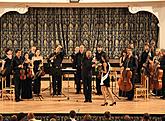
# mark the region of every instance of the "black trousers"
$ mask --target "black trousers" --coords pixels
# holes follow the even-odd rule
[[[92,94],[92,87],[91,82],[92,84],[92,76],[84,76],[83,79],[83,87],[85,99],[87,101],[91,101],[92,96],[91,92]]]
[[[78,95],[81,91],[81,84],[82,76],[81,67],[79,67],[77,68],[76,79],[76,93],[78,93]]]
[[[127,95],[128,100],[133,100],[134,96],[134,81],[136,77],[134,75],[132,79],[131,78],[132,85],[132,89],[126,93]]]
[[[15,91],[15,100],[19,100],[20,98],[22,86],[22,81],[20,80],[19,73],[15,73],[14,75],[14,79]]]
[[[53,68],[52,71],[52,77],[53,91],[53,95],[61,95],[62,91],[62,81],[61,77],[62,79],[61,68]]]
[[[98,78],[96,74],[96,88],[97,94],[100,94],[98,95],[102,94],[101,89],[101,84],[100,86],[101,80],[101,78]]]
[[[41,76],[37,77],[34,81],[33,86],[34,95],[35,94],[39,95],[40,94],[41,86]]]
[[[165,73],[163,73],[162,82],[162,96],[164,96],[165,98]],[[163,71],[165,71],[164,69]]]

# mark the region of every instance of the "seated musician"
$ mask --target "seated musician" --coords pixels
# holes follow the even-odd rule
[[[124,70],[129,71],[131,71],[132,75],[130,79],[130,80],[132,84],[132,89],[131,87],[130,91],[127,92],[127,100],[133,100],[134,96],[134,81],[136,77],[135,75],[138,67],[137,59],[133,56],[132,51],[130,48],[127,48],[127,56],[123,64],[124,68]],[[124,76],[126,76],[125,74]],[[128,78],[127,80],[129,80]]]
[[[53,90],[53,96],[56,95],[61,95],[62,91],[61,93],[62,89],[62,82],[61,67],[62,61],[64,57],[65,53],[64,50],[61,45],[58,45],[54,50],[54,51],[53,53],[49,55],[48,60],[49,63],[50,61],[52,68],[52,74]]]

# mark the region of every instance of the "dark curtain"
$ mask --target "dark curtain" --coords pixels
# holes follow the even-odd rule
[[[16,12],[9,12],[3,15],[0,19],[1,23],[0,24],[0,46],[1,58],[4,54],[4,48],[9,47],[13,49],[21,48],[26,51],[33,45],[37,46],[41,51],[44,56],[46,56],[53,51],[53,49],[56,45],[61,44],[65,48],[67,55],[70,55],[75,47],[81,45],[79,44],[84,44],[86,48],[95,51],[98,44],[102,45],[110,58],[119,58],[121,51],[127,47],[129,43],[133,42],[140,54],[141,53],[145,42],[155,41],[157,46],[158,40],[158,32],[159,30],[157,25],[158,21],[156,17],[152,14],[147,12],[141,12],[134,14],[129,13],[128,8],[29,8],[28,12],[24,14],[20,14]]]

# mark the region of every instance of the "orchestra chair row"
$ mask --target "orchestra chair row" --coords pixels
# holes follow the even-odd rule
[[[8,100],[13,100],[14,102],[15,98],[15,89],[13,84],[12,86],[12,77],[13,77],[11,74],[10,87],[6,87],[6,78],[4,77],[1,78],[2,84],[2,100],[3,102],[5,98],[10,99]]]
[[[149,94],[148,93],[149,85],[149,81],[148,77],[145,77],[145,80],[142,80],[140,84],[135,84],[135,91],[134,89],[135,93],[135,99],[136,101],[138,97],[144,97],[144,100],[147,101],[148,99]]]

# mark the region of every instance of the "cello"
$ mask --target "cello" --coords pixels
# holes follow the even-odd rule
[[[131,73],[130,69],[125,68],[121,73],[120,80],[119,78],[118,83],[120,90],[121,90],[125,92],[127,92],[131,90],[132,90],[133,87],[132,84],[131,80],[132,76],[132,71]],[[130,57],[127,57],[126,62],[126,66],[127,68],[130,60]]]
[[[119,78],[118,83],[120,90],[121,90],[125,92],[132,90],[132,84],[131,80],[130,80],[132,76],[132,72],[129,70],[124,69],[122,72],[120,79]]]
[[[162,80],[163,74],[163,70],[159,68],[159,62],[155,63],[154,67],[155,65],[154,75],[153,80],[154,78],[154,89],[159,90],[163,89],[162,88]]]

